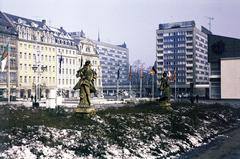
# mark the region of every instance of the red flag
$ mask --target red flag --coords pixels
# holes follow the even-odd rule
[[[8,50],[8,44],[4,49],[4,51],[0,60],[1,64],[1,71],[3,72],[5,68],[7,62]]]

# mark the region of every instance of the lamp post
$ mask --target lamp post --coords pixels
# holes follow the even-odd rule
[[[36,72],[35,81],[35,103],[37,103],[37,98],[39,103],[40,100],[41,98],[40,88],[41,86],[41,74],[45,71],[47,70],[47,66],[42,65],[40,59],[41,55],[40,57],[40,53],[38,50],[37,56],[40,58],[36,59],[37,60],[35,65],[32,66],[32,68],[34,72],[35,74]]]

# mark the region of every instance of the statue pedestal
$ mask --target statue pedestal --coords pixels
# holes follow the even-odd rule
[[[74,113],[82,114],[86,114],[95,115],[96,113],[96,109],[92,107],[77,107],[74,111],[76,112]]]
[[[171,105],[171,103],[167,100],[162,100],[164,101],[160,101],[160,106],[165,109],[168,110],[172,110]]]

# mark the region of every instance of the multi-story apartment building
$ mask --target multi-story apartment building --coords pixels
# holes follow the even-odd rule
[[[103,96],[102,79],[102,68],[100,62],[99,55],[97,52],[96,48],[96,44],[90,39],[85,37],[85,35],[82,30],[81,32],[73,32],[69,34],[75,39],[75,43],[77,44],[79,52],[79,55],[77,59],[77,65],[78,69],[82,67],[85,63],[87,60],[91,61],[92,69],[97,73],[97,77],[94,81],[94,84],[96,88],[97,92],[96,96],[101,97]]]
[[[37,21],[17,16],[5,13],[4,13],[14,26],[18,33],[17,49],[18,55],[17,53],[18,65],[18,75],[17,79],[19,79],[18,85],[19,95],[21,97],[29,97],[37,92],[38,92],[38,97],[42,94],[46,94],[51,89],[56,89],[56,79],[57,75],[55,70],[56,66],[56,52],[54,34],[46,24],[46,20]],[[36,90],[38,85],[39,91]]]
[[[10,87],[11,95],[14,96],[15,96],[18,83],[17,76],[17,35],[18,37],[17,32],[14,26],[4,13],[0,12],[0,57],[2,57],[3,53],[7,50],[8,53],[10,53],[10,78],[9,83],[10,81]],[[0,97],[5,97],[7,96],[8,76],[8,64],[6,64],[4,71],[0,71]],[[8,49],[7,47],[8,45]]]
[[[77,45],[74,41],[74,40],[67,31],[62,28],[63,27],[58,28],[50,27],[51,30],[54,31],[54,35],[56,48],[57,54],[57,85],[58,91],[62,91],[64,96],[64,97],[68,98],[70,97],[74,97],[78,96],[77,92],[74,91],[73,88],[77,82],[78,81],[76,77],[76,72],[78,68],[77,60],[79,57],[79,51]],[[60,60],[62,57],[61,66],[60,64]]]
[[[106,95],[111,95],[116,94],[117,90],[117,85],[118,71],[119,69],[119,90],[128,90],[129,88],[129,82],[128,78],[129,72],[129,51],[125,43],[122,45],[115,45],[103,42],[99,40],[94,42],[96,45],[97,51],[99,55],[101,67],[102,67],[102,79],[103,93]]]
[[[13,15],[5,13],[3,13],[10,22],[14,27],[18,33],[17,48],[17,59],[19,59],[17,63],[18,72],[16,79],[18,79],[18,83],[17,87],[19,92],[18,97],[29,97],[36,94],[38,97],[42,96],[47,97],[50,89],[58,89],[64,93],[64,97],[68,97],[77,96],[77,93],[72,90],[77,81],[76,72],[78,68],[77,61],[79,54],[78,46],[75,44],[74,40],[62,27],[56,28],[47,25],[45,20],[37,21]],[[62,55],[63,60],[61,66],[61,72],[59,71],[60,67],[59,60]]]
[[[194,88],[208,88],[208,75],[209,68],[207,58],[208,60],[207,47],[207,34],[210,33],[203,26],[201,30],[197,28],[194,21],[187,21],[183,22],[179,22],[160,24],[156,32],[156,51],[157,65],[158,79],[162,77],[163,70],[167,72],[170,71],[172,75],[176,69],[176,85],[178,93],[185,93],[190,92],[190,87],[191,83]],[[172,83],[171,87],[173,88],[174,84]],[[203,93],[199,91],[195,93]],[[208,91],[204,90],[205,94]]]

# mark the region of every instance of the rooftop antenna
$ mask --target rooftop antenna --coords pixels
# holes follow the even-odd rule
[[[205,17],[210,21],[208,23],[209,27],[209,31],[211,31],[212,21],[215,19],[212,17]]]

